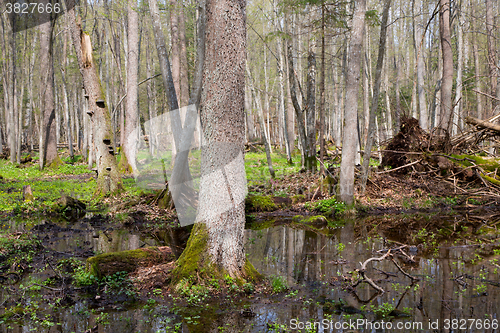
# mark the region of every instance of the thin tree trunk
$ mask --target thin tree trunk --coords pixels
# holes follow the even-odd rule
[[[480,63],[478,47],[479,33],[475,32],[477,33],[473,33],[472,42],[472,47],[474,60],[475,76],[474,80],[475,86],[475,91],[482,92],[480,77],[481,73],[480,68]],[[476,92],[476,114],[479,119],[483,119],[487,118],[483,113],[483,99],[482,94]],[[471,12],[471,30],[476,32],[477,28],[476,23],[475,3],[471,0],[470,4]]]
[[[464,46],[463,37],[463,25],[461,13],[461,8],[459,8],[456,15],[457,15],[457,49],[458,53],[457,64],[456,90],[454,102],[454,107],[452,119],[452,129],[451,134],[452,136],[457,134],[460,128],[459,124],[459,120],[461,117],[462,101],[462,93],[463,85],[462,87],[463,67],[464,62],[463,57],[463,50]]]
[[[247,63],[246,66],[246,71],[249,83],[249,87],[251,91],[253,98],[256,103],[259,123],[261,131],[261,135],[263,139],[266,153],[266,157],[269,171],[272,178],[275,178],[275,173],[272,164],[270,144],[266,135],[265,128],[263,111],[260,98],[257,95],[254,85],[252,76]]]
[[[391,4],[391,0],[385,0],[381,24],[378,54],[375,77],[375,84],[370,113],[368,129],[368,134],[363,157],[363,162],[361,182],[361,194],[364,194],[366,188],[366,184],[368,176],[370,156],[376,130],[375,126],[376,114],[378,107],[380,87],[381,86],[382,72],[386,46],[387,34],[387,24],[389,13],[389,9]]]
[[[422,0],[417,0],[419,1],[413,0],[413,6],[417,5],[421,14],[416,15],[414,21],[414,39],[417,68],[417,89],[420,126],[423,130],[428,130],[428,114],[427,110],[425,90],[424,88],[425,84],[424,80],[425,74],[425,66],[423,53],[422,48],[424,41],[425,35],[425,31],[423,27],[424,22]]]
[[[185,34],[186,34],[184,14],[184,4],[180,0],[178,11],[178,17],[179,29],[178,33],[179,37],[180,63],[180,98],[179,103],[180,107],[188,105],[190,96],[189,95],[188,69],[187,50]]]
[[[54,97],[54,80],[53,57],[53,52],[52,37],[54,25],[54,21],[47,17],[46,22],[40,25],[40,46],[42,51],[40,55],[40,63],[42,82],[42,86],[44,90],[43,103],[43,142],[44,140],[43,148],[45,149],[39,151],[44,155],[44,162],[43,166],[56,167],[61,162],[57,154],[56,121],[56,113]]]
[[[277,45],[277,50],[279,62],[278,63],[279,89],[279,116],[283,123],[283,133],[285,144],[285,149],[287,156],[288,163],[292,163],[292,155],[291,157],[292,150],[289,136],[288,111],[287,107],[285,103],[285,98],[284,77],[286,68],[283,53],[283,47],[282,43],[283,41],[281,36],[276,39]],[[273,0],[273,8],[275,15],[275,26],[277,30],[281,31],[280,22],[278,15],[277,0]]]
[[[360,71],[363,53],[362,51],[366,4],[366,0],[356,0],[351,32],[350,51],[349,63],[347,67],[345,114],[345,124],[342,148],[342,157],[340,169],[339,190],[339,200],[351,206],[354,202],[354,168],[357,151],[356,146],[358,134],[357,119],[357,105],[359,89]]]
[[[316,123],[315,118],[316,112],[315,108],[316,102],[316,87],[315,83],[316,77],[316,61],[315,52],[311,46],[308,57],[307,91],[307,107],[306,111],[307,125],[307,139],[308,151],[309,153],[306,160],[305,165],[306,170],[313,172],[315,172],[317,164],[316,157]]]
[[[441,85],[441,90],[440,127],[449,132],[451,128],[452,120],[451,116],[452,114],[452,103],[453,57],[451,41],[450,14],[450,0],[440,0],[440,32],[442,55],[443,73]]]
[[[172,49],[171,53],[172,57],[172,76],[175,89],[176,93],[177,101],[180,102],[180,69],[181,65],[180,54],[179,31],[178,14],[179,10],[178,5],[176,0],[169,0],[170,8],[170,18],[171,40],[171,45]]]
[[[128,60],[127,73],[127,91],[125,113],[125,142],[123,143],[123,149],[126,159],[122,157],[120,161],[120,169],[130,172],[137,173],[136,155],[138,139],[137,135],[138,123],[138,78],[139,56],[139,26],[137,8],[137,1],[129,0],[127,9],[128,19],[128,49],[127,56]]]
[[[294,63],[292,53],[292,46],[290,42],[288,45],[289,75],[290,94],[293,106],[295,110],[298,127],[299,137],[301,143],[302,149],[302,165],[305,166],[306,159],[309,155],[309,147],[306,142],[307,138],[305,130],[304,117],[303,112],[299,104],[297,96],[296,85],[296,77],[294,69]]]
[[[488,61],[490,84],[490,96],[496,96],[497,91],[497,87],[498,71],[496,57],[495,34],[496,27],[495,29],[493,10],[493,5],[491,0],[485,0],[486,14],[486,31],[487,35],[488,55]],[[492,113],[498,103],[498,101],[494,99],[491,99],[492,106],[491,111]],[[492,114],[487,115],[491,116]]]
[[[321,34],[321,52],[320,85],[319,84],[320,92],[319,124],[320,154],[320,173],[323,175],[325,172],[324,164],[325,146],[325,11],[326,9],[323,3],[321,13],[322,17]]]

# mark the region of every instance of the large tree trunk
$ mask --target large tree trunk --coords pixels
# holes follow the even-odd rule
[[[245,222],[244,201],[246,186],[243,156],[244,142],[244,98],[246,45],[245,0],[208,0],[206,4],[206,48],[202,92],[201,112],[204,140],[201,161],[202,169],[201,174],[198,217],[185,250],[179,259],[172,279],[174,283],[193,274],[195,269],[206,277],[214,276],[221,277],[225,273],[233,277],[245,277],[248,272],[244,250],[244,226]]]
[[[95,195],[105,195],[115,193],[123,189],[121,178],[119,173],[113,148],[113,138],[112,134],[110,114],[105,103],[92,54],[92,47],[90,43],[90,38],[76,21],[74,6],[67,6],[68,10],[67,14],[70,21],[70,30],[81,75],[82,75],[84,88],[87,95],[88,109],[87,111],[91,118],[95,130],[94,141],[94,145],[96,152],[96,160],[98,175]]]
[[[41,76],[42,80],[41,82],[44,92],[42,104],[43,116],[43,151],[44,159],[44,166],[54,167],[58,166],[61,162],[57,154],[56,125],[56,112],[54,98],[54,78],[53,57],[52,34],[53,36],[54,21],[47,17],[44,23],[40,25],[40,45],[41,49],[40,60]],[[45,15],[50,16],[50,14]]]
[[[356,147],[358,134],[357,119],[357,109],[359,88],[360,72],[360,67],[362,59],[362,49],[364,28],[366,5],[366,0],[358,0],[356,3],[351,31],[350,52],[349,56],[346,83],[345,124],[342,148],[342,157],[340,170],[339,189],[339,200],[349,205],[354,204],[354,170],[356,155],[357,154]]]
[[[442,55],[443,72],[441,86],[441,92],[440,127],[449,132],[452,122],[452,96],[453,74],[453,57],[451,41],[450,16],[450,0],[440,0],[440,13],[439,17],[440,25],[440,32]]]

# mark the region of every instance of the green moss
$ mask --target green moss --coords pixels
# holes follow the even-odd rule
[[[258,211],[262,212],[269,211],[273,211],[278,209],[277,205],[274,202],[271,196],[253,195],[251,195],[246,198],[245,203],[245,211],[247,212]]]
[[[481,173],[481,177],[482,177],[486,180],[498,186],[500,186],[500,181],[492,177],[485,175]]]
[[[108,275],[114,274],[121,271],[130,272],[134,271],[138,267],[142,265],[158,264],[169,261],[174,259],[173,255],[164,253],[155,247],[124,251],[107,253],[92,257],[87,259],[87,270],[93,275],[99,278]]]
[[[196,276],[204,281],[211,281],[215,279],[220,281],[224,280],[227,272],[217,267],[211,262],[211,258],[207,251],[208,237],[205,223],[196,223],[192,230],[185,249],[177,261],[176,266],[171,273],[171,285],[176,286],[182,281],[189,280],[192,276]],[[262,277],[247,259],[242,270],[242,276],[235,279],[237,284],[241,286],[248,281],[257,281]]]
[[[302,215],[297,215],[292,218],[293,223],[304,224],[322,224],[327,223],[327,219],[323,216],[322,215],[312,216],[308,216],[306,217]]]
[[[245,280],[248,281],[255,282],[261,280],[263,277],[263,275],[258,272],[253,265],[253,264],[248,261],[248,259],[247,259],[244,266],[243,271],[245,276]]]
[[[260,230],[267,229],[273,227],[276,221],[276,219],[272,219],[261,222],[254,222],[249,225],[249,229],[254,230]]]
[[[335,197],[332,197],[327,199],[311,202],[305,204],[305,208],[311,211],[315,211],[324,214],[328,216],[332,216],[339,213],[343,213],[347,207],[344,203],[337,201]]]
[[[480,166],[485,170],[492,172],[500,168],[500,164],[498,159],[493,158],[474,155],[456,155],[452,154],[451,157],[453,157],[452,161],[466,167],[473,165],[473,163]]]
[[[185,249],[177,261],[174,269],[171,274],[171,283],[175,285],[184,279],[188,279],[194,274],[198,273],[207,274],[207,276],[212,275],[213,268],[206,250],[208,239],[208,235],[205,223],[196,223],[192,230]],[[203,269],[203,273],[199,271]]]
[[[291,197],[292,203],[293,204],[302,203],[306,201],[306,199],[305,195],[299,194],[300,195],[295,195]]]
[[[118,169],[120,173],[130,174],[133,172],[132,168],[128,162],[127,158],[124,152],[121,149],[120,160],[118,164]]]
[[[56,156],[52,162],[48,165],[46,166],[51,169],[56,169],[65,164],[64,163],[60,158],[59,155],[56,155]]]

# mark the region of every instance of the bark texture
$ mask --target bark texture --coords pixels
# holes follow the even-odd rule
[[[357,121],[357,113],[360,73],[360,67],[362,59],[362,51],[364,28],[366,5],[366,0],[357,0],[355,8],[351,32],[350,51],[347,68],[346,89],[345,116],[345,123],[342,147],[342,157],[340,170],[339,189],[339,200],[351,206],[354,201],[354,169],[355,163],[358,132]]]
[[[201,113],[203,137],[204,141],[201,159],[202,166],[197,224],[194,227],[186,248],[178,261],[178,268],[173,273],[174,281],[189,271],[191,266],[196,270],[201,266],[214,268],[214,272],[224,272],[234,277],[244,277],[246,259],[244,253],[244,226],[245,222],[244,203],[246,188],[243,155],[245,134],[244,121],[244,100],[246,45],[246,13],[244,0],[208,0],[206,4],[206,43],[201,102]]]

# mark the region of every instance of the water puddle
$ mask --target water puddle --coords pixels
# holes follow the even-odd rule
[[[464,220],[460,217],[437,217],[437,222],[409,216],[404,223],[385,228],[377,226],[382,218],[372,218],[360,221],[343,221],[339,227],[305,227],[294,224],[274,222],[271,227],[258,230],[247,229],[246,254],[256,269],[272,281],[268,288],[284,288],[282,293],[255,293],[247,297],[228,296],[212,301],[206,299],[189,305],[157,290],[147,298],[127,306],[115,302],[103,306],[91,296],[82,296],[74,290],[69,296],[57,288],[36,287],[48,278],[57,278],[54,261],[72,257],[82,260],[93,254],[172,244],[179,254],[188,234],[184,231],[166,231],[147,236],[138,231],[112,227],[109,222],[90,216],[76,223],[44,221],[40,224],[15,221],[2,221],[3,229],[12,232],[24,232],[27,228],[39,236],[48,252],[39,258],[44,264],[15,285],[4,283],[0,291],[0,316],[18,301],[20,306],[36,308],[36,320],[26,315],[22,321],[0,323],[0,332],[255,332],[347,332],[356,329],[367,332],[399,331],[404,332],[441,331],[448,327],[457,333],[466,321],[467,332],[488,332],[497,331],[500,308],[500,266],[497,260],[500,256],[493,235],[486,249],[470,242],[463,234]],[[403,274],[391,260],[373,261],[367,264],[366,275],[387,292],[380,294],[365,282],[354,288],[348,287],[360,274],[356,271],[366,259],[380,257],[390,248],[394,248],[402,244],[410,245],[404,248],[405,255],[395,255],[394,259],[405,272],[419,279],[415,282]],[[33,288],[20,291],[19,284],[31,284]],[[54,306],[58,301],[63,305],[65,299],[70,301],[64,306]],[[441,228],[434,228],[433,223],[440,223]],[[315,324],[316,329],[306,330]],[[419,225],[420,229],[408,230]]]

